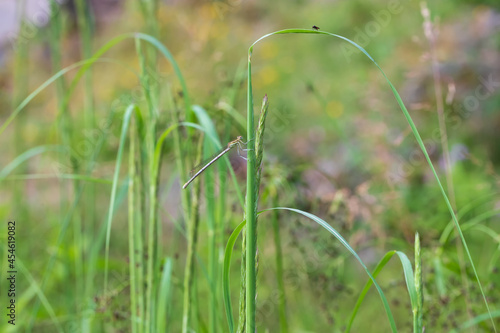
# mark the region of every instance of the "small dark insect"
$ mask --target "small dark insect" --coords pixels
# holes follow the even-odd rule
[[[314,25],[312,28],[312,29],[317,30],[321,29],[320,28]]]

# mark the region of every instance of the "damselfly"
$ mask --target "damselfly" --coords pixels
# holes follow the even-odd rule
[[[238,136],[237,139],[234,140],[228,143],[226,148],[219,152],[205,164],[204,164],[202,168],[198,171],[183,185],[183,189],[184,189],[197,177],[211,165],[214,163],[225,154],[230,151],[233,147],[237,146],[239,149],[244,150],[242,147],[244,144],[242,136]]]

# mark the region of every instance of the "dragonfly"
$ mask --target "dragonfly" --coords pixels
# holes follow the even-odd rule
[[[218,160],[228,152],[234,147],[238,147],[239,150],[246,150],[242,148],[245,143],[242,136],[238,136],[235,140],[231,141],[227,144],[226,148],[217,153],[198,171],[183,185],[183,189],[186,189],[189,184],[195,179],[204,171]]]

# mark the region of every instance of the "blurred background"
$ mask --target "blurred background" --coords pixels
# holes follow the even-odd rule
[[[285,28],[319,28],[351,39],[366,49],[395,85],[415,122],[461,222],[480,221],[491,233],[471,229],[465,233],[492,309],[498,309],[500,290],[499,263],[500,157],[500,2],[492,0],[421,2],[388,0],[290,1],[158,1],[155,17],[144,15],[144,8],[154,2],[107,0],[86,1],[88,30],[82,33],[77,1],[1,0],[0,5],[0,122],[3,126],[22,101],[59,70],[87,58],[112,39],[124,33],[141,32],[155,35],[171,52],[183,73],[192,102],[207,110],[220,134],[230,140],[245,134],[240,126],[226,127],[227,110],[246,116],[246,64],[248,47],[262,35]],[[459,265],[463,251],[452,233],[442,236],[451,220],[437,184],[384,77],[366,56],[344,41],[320,35],[292,34],[269,37],[254,48],[252,66],[255,105],[267,94],[270,104],[266,128],[260,210],[277,204],[315,213],[336,228],[371,268],[390,250],[400,250],[412,258],[415,233],[419,232],[423,248],[426,324],[429,332],[445,332],[486,311],[472,273]],[[129,332],[126,198],[121,201],[112,229],[110,276],[113,294],[104,298],[101,287],[104,259],[99,252],[95,289],[83,299],[73,281],[80,268],[75,254],[78,232],[60,234],[69,210],[81,211],[79,224],[97,231],[106,218],[121,128],[121,116],[129,102],[145,103],[138,78],[139,62],[132,39],[115,44],[92,68],[91,78],[76,86],[68,102],[58,98],[58,89],[66,89],[77,71],[70,71],[31,100],[1,134],[0,169],[0,217],[17,220],[17,255],[25,270],[18,282],[20,308],[18,329],[53,333],[53,319],[45,306],[36,305],[39,294],[34,285],[42,283],[52,254],[56,256],[42,291],[66,333],[80,330],[78,321],[84,309],[91,309],[96,322],[95,331]],[[342,332],[359,293],[367,279],[361,268],[332,237],[308,222],[284,213],[280,218],[289,332]],[[174,258],[172,300],[168,331],[181,332],[182,284],[186,251],[180,202],[181,186],[168,142],[159,192],[160,220],[165,251]],[[258,331],[276,333],[279,329],[276,287],[273,236],[263,217],[259,225]],[[399,262],[391,262],[380,276],[380,285],[386,291],[402,333],[411,331],[411,313]],[[98,157],[91,176],[104,181],[95,185],[93,205],[79,203],[71,181],[57,176],[71,173],[93,153]],[[384,315],[376,292],[372,289],[353,328],[354,332],[387,332],[390,326],[372,327]],[[204,332],[207,290],[204,274],[205,242],[202,217],[198,248],[198,312],[195,316],[199,332]],[[157,85],[181,100],[180,85],[170,64],[158,56]],[[233,201],[220,241],[221,249],[242,216],[230,187],[227,200]],[[60,103],[66,103],[72,123],[66,142],[61,127]],[[237,303],[240,252],[233,257],[233,294]],[[234,154],[231,158],[239,180],[244,185],[244,162]],[[109,135],[98,153],[90,143],[101,131]],[[90,109],[94,116],[95,132],[83,124]],[[222,300],[217,326],[227,330]],[[158,100],[159,113],[169,113],[169,105]],[[69,153],[59,154],[57,146],[69,142]],[[489,325],[475,327],[476,332],[489,332]],[[166,116],[162,130],[172,121]],[[14,332],[3,320],[0,326]],[[79,241],[92,244],[91,237]],[[18,160],[26,152],[31,157]]]

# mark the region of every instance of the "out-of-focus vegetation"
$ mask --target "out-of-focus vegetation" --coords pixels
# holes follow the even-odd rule
[[[351,39],[367,50],[398,89],[422,137],[461,224],[496,325],[500,327],[499,312],[500,116],[500,14],[498,1],[446,1],[429,3],[431,35],[417,1],[165,1],[73,1],[62,4],[27,1],[5,2],[0,18],[18,17],[1,37],[0,116],[0,218],[17,221],[17,320],[15,328],[2,319],[1,331],[63,332],[228,331],[223,296],[223,264],[225,245],[233,229],[245,218],[239,194],[244,196],[246,163],[233,152],[229,159],[235,174],[236,186],[223,161],[182,191],[190,168],[214,151],[208,131],[203,138],[197,128],[177,125],[192,121],[219,135],[222,145],[246,133],[246,70],[249,46],[264,34],[287,28],[319,28]],[[398,250],[413,260],[415,233],[420,235],[423,278],[423,321],[426,332],[445,332],[462,328],[469,332],[493,332],[486,308],[479,287],[440,191],[408,125],[382,75],[366,56],[344,41],[310,33],[269,37],[254,48],[252,59],[253,96],[257,107],[265,93],[269,99],[261,174],[259,210],[283,205],[312,213],[326,221],[345,238],[371,271],[388,251]],[[357,299],[368,278],[361,267],[332,235],[301,217],[283,211],[262,213],[258,222],[256,325],[259,332],[342,332],[346,328]],[[376,278],[388,299],[399,331],[410,332],[415,326],[401,263],[391,260]],[[367,293],[350,332],[387,332],[391,330],[374,288]],[[238,240],[232,258],[230,288],[236,325],[239,317],[241,246]],[[138,31],[158,39],[156,45],[128,38],[116,43],[87,70],[79,61],[88,59],[117,36]],[[184,89],[173,66],[156,47],[161,43],[171,52],[187,85]],[[63,68],[75,66],[24,104],[25,98]],[[6,228],[1,231],[2,275],[6,270]],[[130,104],[130,127],[123,129],[124,117]],[[7,298],[3,289],[0,298],[6,304]],[[164,147],[155,155],[160,140]],[[194,115],[190,103],[199,107]],[[156,187],[155,168],[160,171]],[[144,273],[143,280],[132,271]]]

